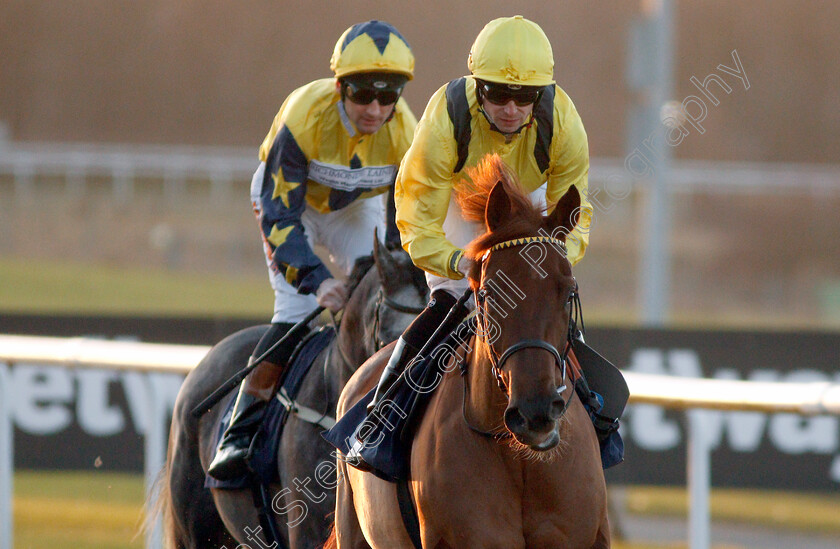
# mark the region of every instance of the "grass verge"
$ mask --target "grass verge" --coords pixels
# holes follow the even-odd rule
[[[217,276],[200,273],[129,269],[69,262],[63,263],[40,261],[0,260],[0,311],[19,313],[125,314],[144,315],[254,317],[271,316],[273,294],[266,278],[255,279]]]
[[[768,490],[726,489],[714,489],[710,497],[710,508],[712,519],[717,520],[746,523],[770,527],[811,532],[840,533],[840,495],[830,494],[799,493]],[[660,487],[629,487],[624,502],[627,512],[646,515],[675,516],[686,516],[688,512],[687,492],[682,488]]]
[[[266,318],[271,315],[273,295],[266,276],[224,276],[199,272],[167,270],[159,267],[152,269],[114,267],[102,264],[62,261],[0,259],[0,312],[31,314],[76,314],[182,316],[203,316],[245,318]],[[797,329],[836,330],[838,326],[816,318],[804,319],[786,315],[782,317],[716,311],[710,315],[694,312],[688,314],[675,311],[668,325],[675,328],[792,330]],[[591,303],[587,310],[587,319],[590,323],[620,327],[638,327],[639,321],[634,309]]]
[[[76,472],[38,472],[15,473],[14,507],[15,547],[30,549],[51,549],[71,546],[75,549],[138,549],[144,546],[144,539],[138,533],[143,515],[144,489],[142,476],[135,474]],[[714,489],[711,498],[711,511],[714,519],[814,532],[840,533],[840,497],[835,495],[751,490],[734,490]],[[630,486],[622,501],[629,513],[664,516],[685,515],[687,511],[685,490],[680,488],[642,487]],[[615,541],[614,549],[678,549],[687,547],[684,541],[657,545]],[[714,549],[726,549],[732,546],[717,545]]]
[[[58,547],[72,547],[76,549],[139,549],[145,546],[143,537],[137,534],[143,515],[144,488],[142,476],[134,474],[71,472],[38,472],[16,472],[14,482],[14,544],[16,548],[35,549],[54,549]]]

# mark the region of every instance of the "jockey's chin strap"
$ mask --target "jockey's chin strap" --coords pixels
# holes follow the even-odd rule
[[[523,129],[528,128],[532,125],[535,119],[533,109],[530,114],[528,121],[512,132],[505,132],[499,129],[495,123],[486,112],[483,107],[484,96],[481,90],[480,86],[476,85],[476,93],[478,101],[478,110],[485,118],[489,124],[491,130],[502,134],[505,138],[506,143],[509,143],[514,136],[520,133]],[[539,102],[542,95],[541,91],[537,101],[533,104],[535,105]]]

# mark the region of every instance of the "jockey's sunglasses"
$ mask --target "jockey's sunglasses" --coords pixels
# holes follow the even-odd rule
[[[506,85],[502,85],[479,81],[477,84],[483,97],[495,105],[502,106],[513,100],[517,106],[521,107],[534,104],[538,101],[541,96],[543,89],[542,87],[520,87],[517,89],[513,89]]]
[[[367,105],[376,100],[383,106],[392,105],[398,100],[402,92],[402,86],[396,88],[388,87],[386,83],[382,82],[374,82],[371,84],[363,84],[347,80],[344,83],[345,96],[354,103],[360,105]]]

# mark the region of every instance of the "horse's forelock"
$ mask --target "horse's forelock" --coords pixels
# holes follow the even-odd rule
[[[468,257],[474,260],[495,244],[518,237],[536,234],[543,224],[543,212],[541,208],[533,204],[528,193],[522,188],[516,175],[501,159],[498,154],[488,154],[477,166],[467,170],[469,180],[464,180],[456,186],[456,199],[465,220],[485,224],[485,213],[491,192],[497,183],[501,184],[510,202],[512,214],[506,222],[495,230],[478,237],[469,244],[466,250]]]

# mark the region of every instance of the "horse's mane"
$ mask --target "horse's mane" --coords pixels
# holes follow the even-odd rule
[[[383,253],[390,253],[392,258],[397,261],[399,268],[406,270],[406,275],[410,277],[411,284],[416,288],[425,290],[426,286],[426,280],[424,271],[414,266],[408,256],[399,246],[387,244]],[[369,255],[358,257],[355,261],[352,269],[345,282],[347,288],[348,296],[353,295],[354,291],[358,288],[365,277],[368,273],[375,266],[376,262],[373,253]],[[386,281],[380,281],[381,284]]]
[[[355,290],[359,285],[364,277],[370,269],[374,266],[375,262],[373,255],[369,255],[360,257],[355,260],[354,265],[346,280],[347,292],[348,296],[352,295]]]
[[[511,203],[511,214],[502,224],[492,231],[485,226],[487,232],[473,240],[466,248],[467,256],[474,260],[495,244],[520,237],[535,235],[544,224],[543,209],[534,205],[526,191],[522,188],[516,175],[501,159],[497,154],[487,154],[476,167],[466,170],[470,180],[462,180],[455,188],[455,197],[465,220],[485,224],[485,213],[490,194],[497,182],[501,183]]]

